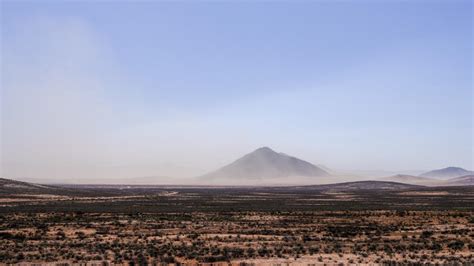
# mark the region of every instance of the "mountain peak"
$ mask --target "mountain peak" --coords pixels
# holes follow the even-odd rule
[[[261,147],[255,150],[254,152],[269,153],[276,153],[275,151],[270,148],[266,146],[262,146],[264,147]]]
[[[439,170],[446,170],[453,171],[453,170],[457,171],[461,170],[459,171],[467,171],[466,169],[459,167],[450,166],[442,169]]]

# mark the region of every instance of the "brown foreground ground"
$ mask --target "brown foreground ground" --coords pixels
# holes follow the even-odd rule
[[[44,265],[73,264],[103,265],[112,264],[140,265],[149,264],[219,264],[294,265],[401,264],[474,264],[474,188],[412,188],[400,190],[353,190],[349,188],[325,190],[292,188],[231,189],[185,188],[141,190],[118,192],[114,189],[82,191],[83,195],[75,195],[69,189],[60,196],[30,193],[0,196],[0,264]]]
[[[412,211],[363,211],[335,212],[249,212],[169,214],[135,214],[65,213],[10,214],[1,216],[0,262],[8,263],[31,262],[61,262],[76,263],[90,261],[119,264],[126,263],[138,264],[163,262],[192,264],[217,262],[237,264],[242,262],[258,264],[290,263],[295,264],[340,263],[347,264],[428,262],[435,263],[474,263],[474,214],[470,212]]]

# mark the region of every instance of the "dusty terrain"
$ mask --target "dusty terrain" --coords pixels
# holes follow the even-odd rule
[[[112,263],[177,262],[189,264],[219,262],[275,263],[279,262],[308,263],[354,263],[429,262],[445,263],[452,262],[474,262],[474,214],[470,212],[408,211],[364,211],[334,212],[205,212],[154,214],[46,213],[30,214],[8,214],[1,217],[0,260],[7,263],[28,262],[63,262],[77,263],[87,261],[106,261]]]
[[[293,265],[321,264],[383,264],[395,262],[404,263],[474,263],[474,187],[422,188],[385,184],[372,184],[373,189],[361,189],[359,183],[349,185],[279,188],[138,187],[125,189],[105,187],[97,188],[76,188],[80,193],[70,193],[75,189],[67,188],[68,193],[57,195],[28,193],[0,196],[0,262],[5,263],[40,264],[76,263],[115,264],[178,263],[264,264],[268,265],[289,263]]]

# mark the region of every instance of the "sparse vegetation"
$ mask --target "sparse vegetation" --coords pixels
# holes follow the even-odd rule
[[[62,198],[38,199],[31,195],[28,201],[17,201],[11,196],[0,209],[0,261],[7,263],[32,262],[58,262],[79,263],[89,261],[135,265],[159,263],[257,263],[262,261],[342,264],[355,263],[379,263],[383,264],[431,262],[443,264],[456,262],[473,263],[472,251],[474,246],[473,204],[465,199],[473,196],[474,188],[442,188],[450,192],[436,194],[436,188],[424,188],[430,192],[426,197],[420,190],[396,191],[352,190],[348,192],[340,191],[301,190],[294,188],[236,188],[232,189],[178,188],[172,191],[165,191],[160,188],[130,190],[121,193],[108,188],[102,193],[98,190],[87,192],[88,196],[76,196],[70,200]],[[93,193],[112,195],[107,197],[89,195]],[[417,205],[411,204],[416,197]]]

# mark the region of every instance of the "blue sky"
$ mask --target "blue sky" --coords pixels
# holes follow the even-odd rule
[[[145,2],[137,3],[37,1],[2,1],[2,171],[4,176],[61,179],[106,178],[144,176],[191,176],[205,173],[261,146],[266,146],[335,169],[373,169],[404,170],[440,168],[453,165],[473,169],[472,6],[471,1],[443,1],[331,2],[327,1],[277,2]]]

